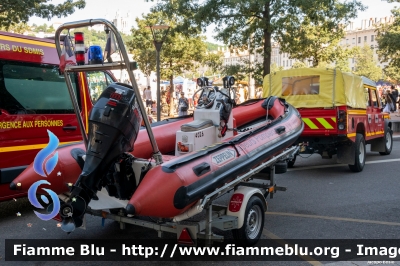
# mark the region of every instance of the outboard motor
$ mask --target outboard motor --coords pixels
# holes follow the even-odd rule
[[[89,119],[89,126],[88,145],[86,153],[85,163],[81,174],[71,190],[71,195],[68,202],[62,205],[60,209],[60,214],[63,219],[62,228],[64,231],[69,232],[82,225],[84,213],[91,199],[96,199],[96,192],[100,187],[101,178],[108,170],[111,164],[123,153],[133,151],[133,147],[139,131],[142,117],[137,105],[137,98],[131,86],[120,83],[112,83],[103,92],[91,111]]]

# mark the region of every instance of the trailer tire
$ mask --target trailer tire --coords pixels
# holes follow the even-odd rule
[[[350,170],[354,172],[361,172],[363,169],[365,164],[366,152],[365,144],[365,140],[362,134],[358,133],[356,135],[356,139],[354,144],[355,146],[355,164],[353,165],[349,165]]]
[[[264,227],[265,211],[263,203],[258,196],[252,196],[249,200],[246,207],[243,226],[241,228],[232,230],[233,238],[241,245],[247,246],[251,246],[257,243],[262,233]]]
[[[286,161],[282,161],[284,162],[279,162],[275,164],[275,174],[282,174],[287,172],[288,164]]]
[[[288,166],[289,168],[293,168],[296,160],[297,155],[295,155],[292,159],[288,160]]]
[[[391,153],[393,145],[393,138],[392,134],[394,133],[392,131],[388,126],[385,131],[384,142],[385,140],[385,151],[383,152],[379,152],[381,156],[382,155],[389,155]]]

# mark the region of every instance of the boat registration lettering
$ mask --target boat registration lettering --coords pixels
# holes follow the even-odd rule
[[[236,151],[233,149],[227,149],[219,153],[212,156],[212,163],[217,165],[221,165],[231,161],[235,159],[236,155]]]
[[[200,138],[204,136],[204,132],[202,131],[198,132],[195,133],[195,138]]]

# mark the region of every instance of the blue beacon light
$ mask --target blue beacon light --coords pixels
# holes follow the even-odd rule
[[[92,45],[94,46],[90,46],[89,49],[88,58],[89,64],[102,64],[103,62],[103,56],[101,47],[97,45]]]

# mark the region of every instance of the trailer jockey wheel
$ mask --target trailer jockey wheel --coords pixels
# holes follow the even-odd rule
[[[252,196],[249,200],[247,204],[245,213],[243,226],[241,228],[232,230],[233,238],[241,245],[247,246],[251,246],[257,243],[261,235],[264,225],[265,212],[263,203],[260,198],[256,196]]]

